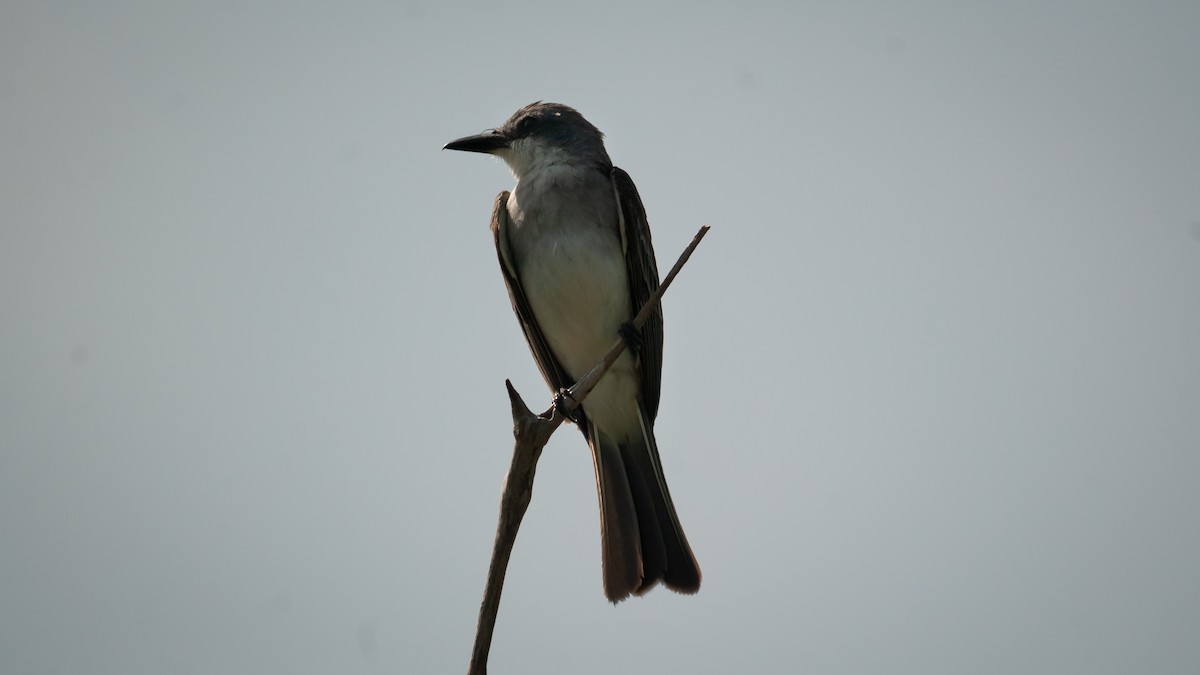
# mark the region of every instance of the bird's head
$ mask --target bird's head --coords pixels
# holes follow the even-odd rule
[[[554,165],[568,165],[581,167],[594,166],[606,171],[612,166],[604,147],[602,133],[574,109],[562,104],[535,102],[520,109],[500,127],[453,141],[445,145],[444,149],[478,152],[496,155],[507,163],[518,180],[523,176]]]

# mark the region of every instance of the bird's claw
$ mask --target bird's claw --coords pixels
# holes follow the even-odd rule
[[[619,335],[624,341],[628,349],[635,354],[639,353],[642,348],[644,341],[641,331],[630,322],[626,322],[621,324],[618,330]]]
[[[554,395],[553,402],[555,409],[564,417],[576,423],[579,423],[580,408],[580,404],[576,401],[567,388],[562,388]]]

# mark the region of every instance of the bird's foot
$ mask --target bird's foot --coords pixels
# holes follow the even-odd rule
[[[641,331],[630,322],[626,322],[621,324],[618,330],[619,335],[624,341],[627,347],[632,353],[637,354],[641,351],[644,341]]]
[[[581,405],[576,401],[567,388],[562,388],[554,395],[553,402],[555,409],[564,417],[577,424],[579,423],[581,412]]]

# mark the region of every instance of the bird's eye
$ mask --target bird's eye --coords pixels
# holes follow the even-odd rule
[[[538,120],[535,116],[530,115],[522,118],[517,124],[517,128],[519,132],[527,133],[531,131],[536,127]]]

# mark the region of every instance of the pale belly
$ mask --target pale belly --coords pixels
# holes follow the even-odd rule
[[[583,228],[582,232],[539,237],[536,242],[523,248],[519,270],[522,285],[534,315],[551,349],[571,377],[576,381],[590,370],[617,340],[619,326],[632,318],[624,259],[615,233],[607,233],[598,228]],[[594,425],[608,435],[620,438],[640,433],[637,414],[638,378],[634,362],[627,351],[600,381],[582,407]]]

